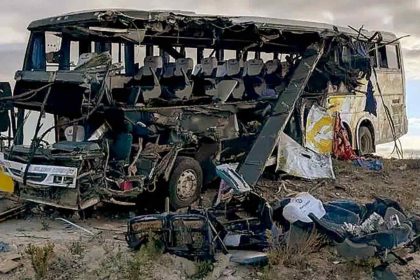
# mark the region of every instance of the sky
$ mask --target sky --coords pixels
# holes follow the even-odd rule
[[[46,17],[59,15],[69,12],[92,9],[118,8],[148,10],[152,9],[161,10],[176,10],[193,11],[197,13],[232,15],[249,15],[324,22],[342,26],[350,25],[357,28],[361,26],[371,30],[381,30],[394,32],[399,36],[410,35],[410,37],[402,39],[403,55],[406,74],[407,102],[407,112],[409,119],[409,133],[401,139],[406,150],[420,149],[420,111],[418,107],[420,103],[420,96],[418,92],[420,87],[420,0],[320,0],[316,1],[296,0],[183,0],[155,0],[151,1],[139,0],[60,0],[14,0],[1,3],[0,18],[0,80],[11,81],[16,70],[21,69],[27,39],[29,34],[26,28],[31,21]],[[380,146],[380,151],[387,151],[391,145]]]

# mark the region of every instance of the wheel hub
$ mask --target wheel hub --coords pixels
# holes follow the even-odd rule
[[[189,169],[183,172],[180,176],[177,182],[177,197],[181,200],[187,200],[193,196],[194,196],[198,186],[197,177],[194,171]]]

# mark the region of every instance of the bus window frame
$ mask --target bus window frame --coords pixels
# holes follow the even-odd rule
[[[397,58],[398,68],[389,68],[388,62],[388,57],[386,57],[387,61],[387,65],[388,67],[381,67],[379,59],[379,49],[378,44],[375,44],[375,48],[377,64],[377,68],[376,66],[375,69],[381,72],[385,72],[402,73],[402,69],[401,50],[400,46],[397,42],[397,44],[387,44],[380,46],[385,48],[385,54],[386,52],[386,46],[392,46],[396,48],[396,53],[395,51]]]

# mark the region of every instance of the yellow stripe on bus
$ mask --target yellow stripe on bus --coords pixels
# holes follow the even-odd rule
[[[14,183],[11,177],[5,174],[0,167],[0,192],[14,193]]]

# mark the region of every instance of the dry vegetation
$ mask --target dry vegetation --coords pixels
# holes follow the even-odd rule
[[[318,252],[321,247],[325,242],[324,238],[314,230],[307,233],[305,232],[301,234],[297,238],[293,243],[289,242],[285,242],[285,244],[279,245],[275,245],[271,237],[269,236],[270,243],[272,244],[270,249],[268,252],[268,266],[273,267],[279,265],[287,267],[296,267],[301,269],[305,269],[307,265],[310,255],[315,252]]]
[[[25,252],[29,255],[33,269],[35,272],[35,280],[41,280],[46,278],[48,272],[50,267],[51,261],[54,255],[54,244],[48,242],[42,246],[38,246],[31,244],[28,245]]]

